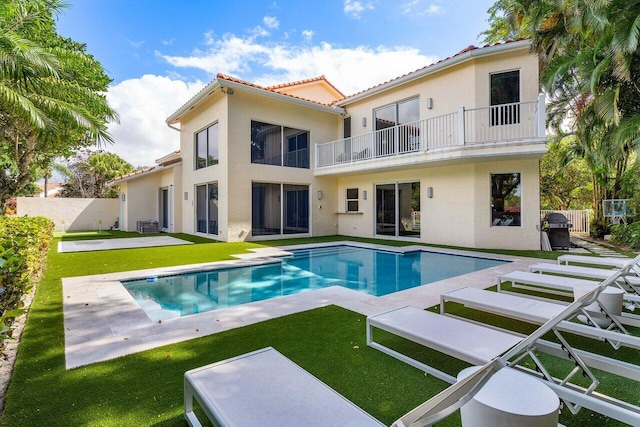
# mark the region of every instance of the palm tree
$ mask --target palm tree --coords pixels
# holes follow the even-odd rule
[[[77,148],[111,141],[106,124],[117,119],[116,113],[108,106],[104,93],[110,80],[98,62],[85,52],[86,47],[56,35],[54,17],[66,5],[62,0],[4,0],[0,5],[0,213],[10,197],[35,179],[37,168],[46,169],[52,158],[71,155]]]
[[[540,59],[542,86],[552,100],[549,107],[549,122],[560,138],[567,134],[575,135],[571,153],[584,159],[591,170],[594,190],[594,208],[596,215],[601,214],[599,207],[601,199],[622,196],[622,178],[633,160],[632,153],[638,151],[640,143],[640,2],[623,0],[499,0],[490,11],[493,29],[484,33],[488,40],[506,34],[532,38],[532,48]]]

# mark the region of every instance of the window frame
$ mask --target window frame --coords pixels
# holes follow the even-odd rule
[[[523,185],[522,178],[522,172],[502,172],[500,173],[490,173],[489,181],[490,185],[490,227],[518,226],[522,227],[522,189]],[[502,176],[506,179],[517,175],[518,179],[517,187],[515,187],[506,194],[498,194],[494,184],[494,177]],[[507,202],[507,198],[518,198],[518,204]]]
[[[259,164],[283,167],[290,167],[302,169],[310,169],[311,141],[311,131],[302,129],[295,128],[254,119],[251,119],[251,140],[250,145],[251,149],[250,158],[252,164]],[[275,138],[272,143],[279,139],[279,154],[266,159],[265,152],[265,146],[266,138],[259,144],[255,141],[257,134],[263,129],[274,129],[278,129],[279,138]],[[306,148],[299,150],[297,149],[302,140],[301,135],[305,135]],[[296,150],[290,152],[289,147],[293,138],[295,140]],[[288,156],[289,153],[295,153],[295,157]],[[260,152],[263,155],[259,156]]]
[[[194,170],[202,169],[219,164],[219,129],[218,128],[219,122],[217,121],[199,130],[194,133]],[[216,134],[214,151],[218,156],[210,156],[212,148],[210,144],[210,130],[215,127]],[[202,157],[199,156],[200,146],[199,135],[203,134],[205,138],[204,145],[206,156]],[[204,159],[204,164],[200,166],[200,158]],[[212,159],[210,164],[210,158]]]
[[[346,197],[345,204],[345,212],[359,212],[359,188],[355,188],[351,187],[353,188],[346,188],[345,193]],[[350,197],[349,192],[351,191],[355,191],[355,197]],[[351,205],[355,203],[355,209],[351,209]]]

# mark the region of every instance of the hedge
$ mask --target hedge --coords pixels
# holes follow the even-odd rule
[[[54,225],[52,221],[43,217],[30,217],[0,216],[0,350],[4,349],[4,339],[11,337],[11,325],[16,317],[24,313],[23,295],[31,291],[40,278],[45,266],[47,252],[52,241]]]
[[[614,243],[626,246],[631,248],[634,250],[640,250],[640,222],[635,222],[628,225],[624,224],[612,225],[611,228],[611,241]]]

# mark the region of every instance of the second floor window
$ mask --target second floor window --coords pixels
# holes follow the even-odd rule
[[[196,155],[195,168],[199,169],[218,164],[219,160],[218,153],[219,148],[218,137],[218,123],[216,123],[196,133],[195,142],[195,149]]]
[[[251,163],[302,168],[309,169],[309,132],[304,130],[297,129],[255,121],[251,121]]]
[[[491,86],[490,90],[491,94],[491,125],[496,126],[520,123],[520,107],[518,103],[520,102],[520,74],[517,70],[513,71],[491,74]]]

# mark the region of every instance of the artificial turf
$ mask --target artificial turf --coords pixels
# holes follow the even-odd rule
[[[272,346],[384,423],[388,424],[449,385],[365,345],[365,317],[333,305],[283,317],[204,337],[70,370],[65,370],[61,278],[66,277],[231,259],[231,255],[268,244],[293,244],[301,241],[259,243],[217,243],[187,235],[174,235],[197,243],[192,245],[58,254],[54,242],[48,256],[48,266],[31,308],[6,398],[6,405],[0,426],[62,426],[77,425],[106,426],[186,426],[183,416],[183,374],[187,370],[267,346]],[[391,345],[437,364],[441,369],[454,374],[465,365],[393,337],[382,337]],[[618,424],[584,410],[575,417],[563,411],[561,422],[568,426]],[[460,425],[459,415],[452,415],[441,425]],[[132,233],[112,232],[107,238],[127,237]],[[629,383],[621,380],[606,387],[630,387]],[[637,396],[634,390],[626,390],[625,395]],[[634,352],[625,352],[626,357],[634,358]],[[336,240],[340,237],[304,241]]]

